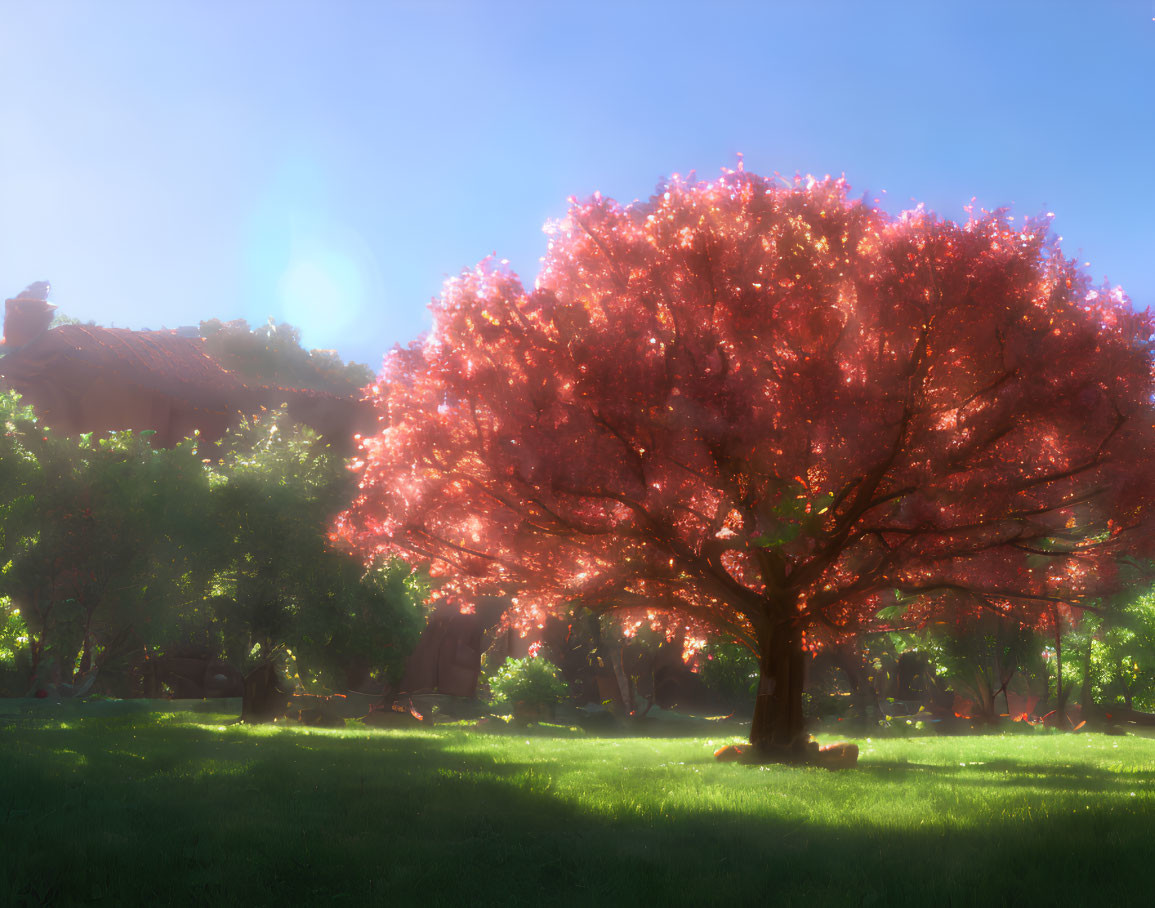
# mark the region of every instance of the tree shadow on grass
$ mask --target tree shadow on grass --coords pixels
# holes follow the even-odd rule
[[[1112,772],[1093,765],[1078,763],[1036,763],[1004,759],[995,759],[962,765],[916,763],[898,760],[869,760],[861,761],[856,771],[869,776],[880,783],[902,784],[932,778],[948,781],[953,785],[991,785],[993,777],[1000,786],[1042,788],[1052,795],[1068,792],[1128,793],[1138,786],[1155,788],[1155,771],[1132,770],[1125,773]]]
[[[322,734],[237,735],[189,725],[140,728],[126,724],[57,729],[15,736],[0,754],[0,840],[6,857],[0,872],[0,902],[15,904],[189,905],[346,904],[518,905],[543,902],[566,905],[749,902],[855,905],[1139,902],[1147,890],[1150,861],[1149,816],[1111,807],[1029,825],[1015,816],[981,826],[945,826],[931,816],[926,831],[837,822],[787,810],[751,812],[632,802],[626,792],[601,812],[581,809],[558,796],[553,781],[563,759],[529,763],[455,750],[455,740],[397,733],[360,739]],[[904,774],[960,782],[953,767],[864,763],[866,789],[902,780]],[[1033,776],[1047,767],[991,760],[991,772]],[[769,775],[754,795],[770,800],[791,777]],[[1068,783],[1061,774],[1051,783],[1059,790]],[[1125,775],[1147,783],[1150,773]]]

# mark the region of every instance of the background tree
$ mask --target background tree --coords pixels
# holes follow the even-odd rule
[[[30,682],[38,689],[71,682],[91,614],[91,600],[87,598],[89,564],[85,558],[85,540],[91,525],[91,512],[85,501],[85,456],[74,443],[40,426],[31,411],[20,409],[8,423],[7,439],[19,459],[18,480],[4,512],[5,564],[0,576],[0,592],[17,607],[26,630],[27,656],[24,660],[28,675],[19,694],[24,694]]]
[[[355,362],[346,363],[332,350],[306,350],[300,345],[300,330],[285,323],[276,324],[271,317],[267,324],[254,329],[244,320],[222,322],[218,318],[200,322],[200,332],[205,341],[205,352],[212,356],[226,368],[253,383],[320,390],[344,395],[354,394],[373,380],[375,374],[366,366]]]
[[[40,426],[31,410],[20,405],[15,395],[7,395],[1,404],[7,414],[2,461],[7,504],[0,510],[0,538],[3,542],[0,590],[19,611],[27,640],[26,672],[42,687],[71,683],[76,675],[89,676],[119,655],[163,643],[183,609],[199,598],[189,580],[198,561],[198,542],[207,528],[207,475],[190,442],[171,449],[154,449],[144,433],[116,433],[104,439],[59,437]]]
[[[35,672],[43,646],[41,637],[30,634],[21,599],[12,600],[14,586],[10,573],[14,562],[29,546],[28,534],[33,532],[39,505],[37,499],[39,468],[37,440],[41,438],[32,408],[21,403],[19,396],[11,391],[0,393],[0,535],[0,665],[5,676],[4,694],[23,695],[27,690],[30,676]]]
[[[955,690],[973,701],[970,714],[972,718],[990,724],[995,723],[1000,715],[1012,714],[1011,703],[1012,684],[1018,673],[1039,673],[1045,637],[1008,616],[996,614],[984,614],[959,626],[941,625],[934,627],[934,632],[923,635],[923,639],[910,641],[920,647]]]
[[[79,502],[84,520],[75,545],[81,597],[85,613],[85,638],[76,669],[81,673],[118,664],[123,671],[130,668],[133,654],[142,651],[150,659],[180,638],[190,624],[204,620],[203,590],[211,571],[205,557],[213,528],[208,469],[198,454],[196,440],[188,439],[170,449],[152,446],[150,432],[121,431],[100,439],[82,435],[78,447],[83,484]]]
[[[217,568],[211,583],[211,605],[229,660],[238,665],[268,661],[282,648],[294,653],[300,677],[332,689],[359,688],[370,680],[395,682],[421,628],[423,587],[407,568],[379,561],[367,567],[347,553],[333,551],[327,534],[337,513],[352,496],[355,480],[340,456],[316,432],[287,420],[283,411],[273,411],[243,421],[222,441],[223,453],[213,468],[217,551],[213,558]]]
[[[1112,553],[1132,537],[1150,499],[1151,321],[1130,309],[1121,291],[1099,293],[1047,237],[1046,221],[1017,225],[1001,211],[955,225],[920,209],[893,218],[849,197],[841,179],[786,185],[738,171],[711,183],[669,182],[647,203],[623,207],[595,195],[556,226],[534,291],[489,262],[451,282],[434,306],[430,337],[390,354],[375,390],[383,431],[364,443],[360,493],[337,531],[365,556],[398,553],[440,577],[439,595],[467,599],[481,592],[512,594],[522,615],[572,602],[717,628],[758,652],[762,676],[750,738],[765,754],[794,759],[808,751],[801,700],[805,649],[859,631],[898,590],[928,614],[992,612],[1045,623],[1051,606],[1079,604],[1112,579]]]
[[[1083,715],[1089,722],[1110,725],[1114,721],[1124,720],[1150,725],[1155,722],[1155,647],[1155,591],[1147,589],[1126,591],[1094,613],[1085,615],[1068,637],[1072,656],[1064,664],[1064,685],[1072,700],[1078,699]]]
[[[334,516],[351,498],[354,479],[332,447],[307,428],[295,426],[279,411],[245,422],[212,451],[218,459],[203,458],[194,438],[167,449],[152,446],[148,432],[70,438],[46,431],[15,393],[0,395],[0,667],[7,692],[19,695],[99,677],[97,689],[118,695],[161,694],[160,680],[150,668],[177,652],[192,651],[227,657],[238,667],[290,649],[297,654],[303,677],[334,689],[396,680],[420,630],[423,587],[405,566],[387,562],[367,569],[357,557],[333,550],[327,535]]]

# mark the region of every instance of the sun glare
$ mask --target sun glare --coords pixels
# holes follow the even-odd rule
[[[322,337],[347,327],[354,319],[365,301],[365,284],[359,267],[350,257],[331,251],[317,251],[292,259],[278,281],[278,292],[285,320],[301,328],[305,336]]]

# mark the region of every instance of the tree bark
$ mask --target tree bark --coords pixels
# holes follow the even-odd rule
[[[636,704],[632,686],[623,666],[624,652],[624,647],[618,645],[610,653],[609,659],[618,687],[622,704],[626,715],[631,715],[635,712]]]
[[[996,719],[995,696],[990,682],[982,668],[974,668],[974,690],[976,698],[976,711],[980,714],[974,718],[989,724],[994,724]]]
[[[790,762],[802,761],[817,755],[817,747],[812,747],[806,731],[802,703],[805,669],[800,628],[787,620],[768,629],[760,639],[760,681],[751,728],[750,743],[762,758]]]
[[[1082,683],[1080,695],[1080,704],[1085,716],[1089,716],[1097,710],[1093,698],[1093,688],[1091,676],[1092,662],[1092,654],[1094,635],[1089,632],[1086,649],[1083,655],[1082,676]]]
[[[241,722],[258,723],[270,722],[286,714],[289,702],[287,692],[282,689],[275,665],[270,661],[260,665],[244,678],[244,684]]]
[[[93,661],[92,656],[92,651],[93,639],[90,630],[86,627],[81,656],[78,669],[74,674],[73,681],[75,681],[77,675],[83,676],[88,674],[91,670]]]

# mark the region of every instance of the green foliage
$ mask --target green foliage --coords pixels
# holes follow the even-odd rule
[[[1011,619],[991,615],[984,618],[973,627],[963,630],[935,627],[913,639],[911,648],[925,653],[940,675],[956,690],[973,700],[978,710],[990,720],[1000,713],[999,691],[1020,673],[1026,676],[1046,676],[1041,657],[1043,641],[1039,633]]]
[[[54,328],[66,325],[82,325],[95,326],[95,323],[92,319],[87,322],[83,322],[79,319],[68,315],[57,309],[48,328]]]
[[[327,551],[319,560],[308,606],[301,608],[286,637],[295,658],[295,669],[304,685],[332,690],[360,688],[369,678],[387,682],[395,689],[400,680],[407,660],[424,626],[425,584],[401,562],[396,561],[366,569],[346,554]]]
[[[8,597],[0,598],[0,666],[10,666],[15,660],[17,654],[27,641],[27,627],[19,610]]]
[[[700,678],[705,685],[725,697],[727,701],[746,705],[752,702],[757,690],[759,678],[758,660],[748,647],[737,643],[715,640],[707,643],[697,656]]]
[[[768,530],[753,540],[755,545],[765,548],[777,548],[787,545],[803,534],[812,534],[820,529],[822,523],[821,515],[825,514],[834,501],[834,495],[827,493],[812,496],[805,486],[798,482],[784,483],[779,493],[778,501],[764,517]]]
[[[1105,603],[1101,611],[1084,615],[1077,628],[1069,634],[1070,654],[1064,661],[1064,684],[1075,690],[1083,689],[1085,676],[1089,669],[1090,693],[1094,702],[1105,707],[1115,705],[1145,711],[1155,711],[1155,590],[1149,590],[1137,596],[1121,597],[1115,602]]]
[[[14,605],[9,598],[0,598],[0,696],[21,696],[25,693],[30,666],[27,646],[28,642],[28,629],[18,607]]]
[[[522,659],[508,658],[488,680],[489,686],[494,703],[502,706],[524,703],[530,706],[548,708],[564,703],[568,696],[568,689],[555,665],[542,657],[529,657]]]
[[[28,655],[37,686],[70,681],[72,674],[108,664],[130,641],[135,648],[155,646],[171,635],[178,612],[174,591],[196,563],[197,541],[208,533],[207,477],[191,441],[172,449],[153,449],[145,433],[122,432],[98,440],[87,434],[72,440],[43,430],[26,414],[17,414],[4,454],[12,455],[14,445],[20,447],[21,481],[2,518],[6,563],[0,578],[0,593],[19,603],[27,628]]]
[[[422,626],[422,585],[398,562],[366,568],[351,555],[333,550],[328,539],[329,525],[354,491],[354,481],[343,460],[310,428],[292,424],[281,410],[244,420],[222,441],[220,456],[210,472],[217,505],[217,565],[212,584],[214,608],[230,659],[238,664],[252,664],[269,657],[280,645],[293,652],[297,675],[306,687],[331,689],[358,688],[370,680],[396,682]]]
[[[230,660],[240,663],[251,655],[254,662],[265,658],[285,639],[305,600],[330,577],[325,533],[329,522],[348,492],[348,478],[339,459],[308,428],[291,425],[281,412],[275,412],[245,420],[222,441],[222,455],[213,467],[211,480],[216,503],[216,572],[213,583],[216,609],[230,643]]]
[[[368,367],[358,363],[346,363],[332,350],[304,350],[300,344],[300,331],[289,324],[277,324],[270,318],[267,324],[253,329],[243,320],[225,322],[215,319],[200,322],[200,330],[205,342],[205,350],[226,368],[249,380],[264,384],[329,391],[340,394],[352,393],[373,381],[374,375]]]
[[[1123,605],[1109,625],[1104,628],[1100,638],[1092,641],[1093,694],[1100,704],[1121,703],[1132,708],[1147,711],[1155,711],[1155,591],[1148,592]]]
[[[224,657],[238,667],[292,649],[301,677],[334,689],[396,679],[421,627],[422,584],[397,563],[365,567],[358,559],[331,548],[327,529],[354,489],[344,461],[311,430],[293,425],[280,411],[244,421],[217,446],[205,447],[192,438],[170,449],[153,447],[149,432],[116,432],[102,438],[57,436],[40,426],[34,413],[9,392],[0,396],[0,593],[0,659],[10,669],[6,687],[19,694],[64,683],[97,670],[107,689],[119,695],[161,692],[150,688],[145,663],[172,648],[193,645]]]
[[[74,656],[83,633],[84,613],[77,596],[78,587],[85,579],[81,541],[83,522],[89,518],[85,508],[76,506],[84,492],[82,459],[68,442],[40,427],[33,412],[12,392],[0,394],[0,416],[5,430],[0,442],[0,555],[4,561],[0,575],[0,594],[18,605],[26,628],[29,674],[42,665],[64,664]]]

